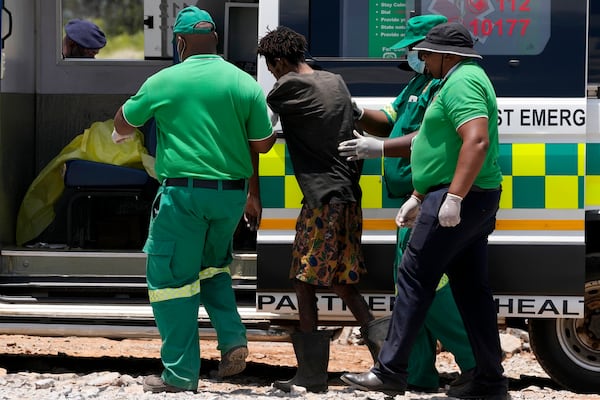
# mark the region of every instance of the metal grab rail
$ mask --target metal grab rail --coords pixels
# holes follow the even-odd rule
[[[2,5],[2,11],[7,13],[9,18],[8,21],[8,30],[7,34],[1,37],[1,47],[4,48],[4,43],[7,38],[12,35],[12,13],[4,6],[4,2],[0,0],[0,4]],[[0,25],[1,27],[1,22]]]

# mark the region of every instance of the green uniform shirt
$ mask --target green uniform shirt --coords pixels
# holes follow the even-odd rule
[[[426,194],[432,187],[443,184],[450,184],[454,176],[462,140],[456,130],[463,124],[476,118],[483,117],[488,118],[489,147],[482,167],[473,184],[485,189],[497,188],[501,183],[502,179],[500,167],[497,161],[499,152],[498,135],[498,114],[496,98],[494,89],[484,70],[474,61],[468,60],[463,62],[448,76],[426,111],[419,133],[413,141],[411,159],[414,187],[419,193]]]
[[[160,182],[165,178],[182,177],[231,180],[250,177],[253,173],[248,140],[262,140],[271,135],[272,130],[264,94],[257,82],[248,74],[216,55],[195,55],[188,58],[183,62],[162,70],[147,79],[138,92],[123,105],[123,114],[128,123],[134,126],[142,126],[150,117],[155,116],[157,127],[156,173]]]
[[[388,120],[393,126],[389,138],[400,137],[413,132],[419,129],[426,108],[440,86],[441,80],[422,74],[418,74],[410,80],[408,84],[392,103],[381,110],[387,115]],[[384,178],[389,198],[400,198],[405,197],[413,191],[410,159],[397,157],[384,157]]]

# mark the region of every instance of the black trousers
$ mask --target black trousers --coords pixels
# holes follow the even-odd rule
[[[389,330],[379,356],[379,361],[371,371],[386,381],[395,381],[402,384],[406,383],[407,369],[410,351],[435,294],[436,287],[443,273],[447,273],[456,303],[463,319],[476,361],[475,380],[492,383],[504,381],[496,309],[488,281],[488,236],[495,228],[496,214],[499,207],[500,190],[482,191],[470,191],[462,202],[461,221],[457,226],[450,228],[439,226],[438,212],[447,192],[448,188],[442,188],[426,194],[398,272],[398,294],[396,298]]]

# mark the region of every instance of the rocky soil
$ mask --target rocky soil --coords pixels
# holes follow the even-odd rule
[[[344,372],[363,372],[371,366],[371,359],[366,347],[359,344],[358,329],[346,328],[332,345],[329,368],[330,378],[329,392],[322,394],[307,393],[300,388],[292,393],[284,393],[271,387],[273,380],[291,378],[296,364],[291,342],[253,342],[249,344],[250,355],[247,371],[226,381],[220,381],[210,378],[210,371],[217,366],[219,355],[214,341],[201,341],[202,365],[199,393],[155,394],[143,393],[141,384],[144,376],[159,369],[160,339],[134,340],[113,340],[101,338],[64,338],[0,335],[0,400],[9,399],[74,399],[78,400],[89,399],[215,399],[258,400],[273,397],[285,398],[292,397],[320,400],[382,400],[391,398],[381,393],[356,391],[344,385],[338,377]],[[502,344],[507,356],[504,362],[506,373],[510,380],[510,392],[513,400],[522,399],[546,400],[557,399],[600,400],[600,395],[582,395],[563,390],[550,380],[530,352],[526,332],[510,329],[501,333]],[[437,366],[443,382],[448,382],[456,376],[458,369],[451,354],[442,350],[438,356]],[[396,400],[447,399],[442,388],[438,394],[428,394],[407,392],[404,396],[396,396]]]

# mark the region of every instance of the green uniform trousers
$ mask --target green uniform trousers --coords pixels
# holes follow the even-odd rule
[[[451,352],[454,356],[455,360],[462,372],[474,368],[476,364],[469,340],[461,317],[450,288],[447,279],[443,279],[437,289],[436,294],[426,316],[424,324],[421,328],[411,351],[408,367],[408,384],[425,388],[439,388],[439,374],[436,368],[437,340],[441,342],[445,349]],[[409,228],[399,228],[397,234],[397,245],[396,260],[394,270],[394,280],[397,281],[397,270],[403,253],[407,246],[411,231]]]
[[[232,239],[234,231],[242,215],[246,200],[246,190],[222,190],[220,184],[218,189],[194,188],[191,183],[186,187],[174,187],[160,186],[154,202],[148,238],[144,250],[147,254],[147,280],[149,296],[157,326],[162,340],[161,357],[164,368],[162,379],[170,385],[192,390],[197,390],[200,367],[200,355],[198,325],[198,314],[200,303],[204,305],[218,336],[218,346],[223,353],[235,346],[247,344],[246,331],[238,312],[228,267],[232,260]]]

